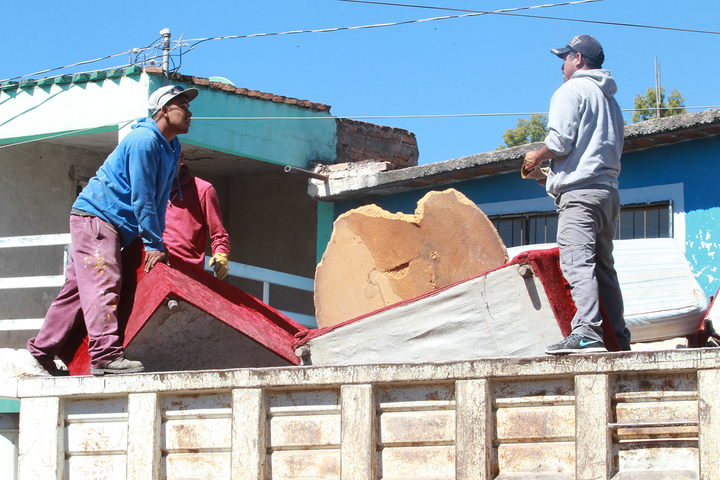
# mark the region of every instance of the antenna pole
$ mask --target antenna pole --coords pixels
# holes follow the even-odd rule
[[[169,85],[169,61],[170,43],[170,39],[171,33],[169,29],[165,27],[160,33],[163,38],[163,86]]]
[[[656,91],[656,117],[661,118],[660,104],[661,100],[660,95],[661,95],[660,76],[660,69],[659,65],[657,61],[657,56],[655,56],[655,69]]]

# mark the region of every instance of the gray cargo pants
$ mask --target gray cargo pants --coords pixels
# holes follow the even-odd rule
[[[577,311],[571,323],[572,333],[579,334],[595,340],[602,340],[603,336],[599,304],[601,299],[622,350],[630,350],[630,333],[625,326],[622,295],[614,266],[612,241],[615,235],[619,215],[620,203],[618,190],[606,184],[596,184],[588,187],[566,192],[557,197],[555,202],[559,213],[557,241],[559,249],[561,271],[571,287],[571,292]]]

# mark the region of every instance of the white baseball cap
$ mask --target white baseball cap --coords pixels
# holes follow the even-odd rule
[[[168,85],[158,89],[154,92],[153,92],[148,101],[148,109],[151,117],[155,115],[163,106],[176,97],[182,95],[186,97],[189,102],[195,99],[198,95],[199,91],[193,87],[186,89],[180,86],[174,85]]]

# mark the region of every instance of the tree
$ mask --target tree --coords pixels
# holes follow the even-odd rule
[[[634,105],[635,111],[632,117],[633,123],[646,120],[657,117],[656,89],[652,88],[648,88],[645,96],[638,94],[634,100]],[[665,100],[664,88],[660,86],[660,117],[666,117],[686,113],[684,102],[685,100],[680,91],[676,89],[672,90],[666,105]]]
[[[501,145],[495,150],[531,143],[543,141],[547,134],[547,123],[548,119],[547,115],[537,114],[532,114],[529,120],[519,118],[515,129],[507,129],[503,137],[505,145]]]

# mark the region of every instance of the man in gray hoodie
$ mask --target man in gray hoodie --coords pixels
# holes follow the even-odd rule
[[[600,298],[621,348],[630,351],[630,334],[625,325],[623,314],[623,302],[612,255],[613,244],[620,210],[618,179],[624,134],[624,123],[620,107],[614,97],[618,87],[609,72],[601,68],[605,55],[598,41],[587,35],[577,35],[565,47],[550,51],[565,61],[562,67],[564,83],[552,97],[548,121],[548,134],[541,149],[527,153],[524,160],[525,170],[530,171],[550,159],[550,169],[546,185],[547,192],[554,198],[559,215],[557,241],[560,253],[560,264],[564,277],[568,281],[577,311],[571,323],[572,332],[565,340],[546,348],[546,354],[559,355],[573,353],[605,351],[600,310]]]

